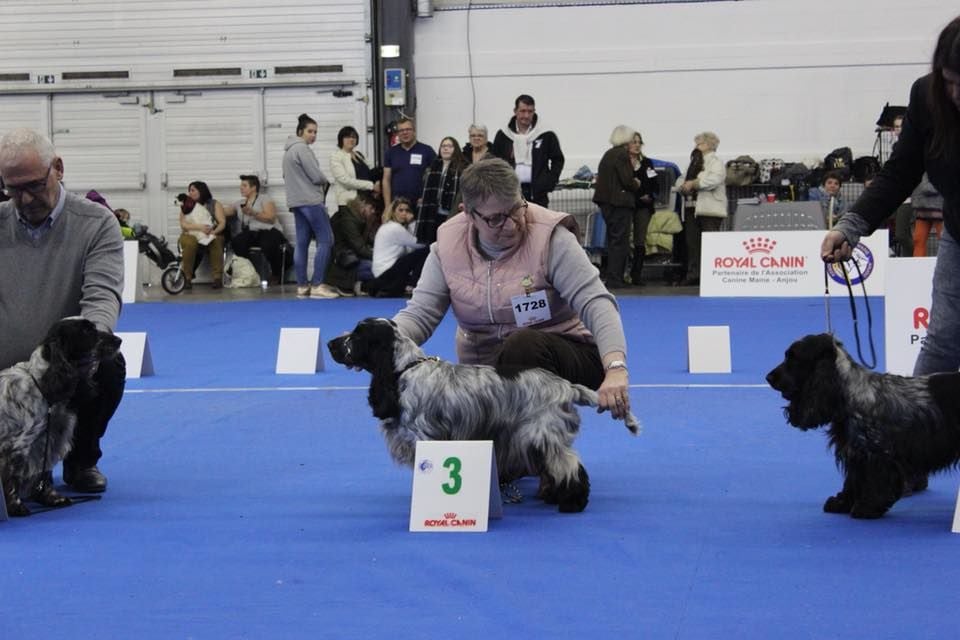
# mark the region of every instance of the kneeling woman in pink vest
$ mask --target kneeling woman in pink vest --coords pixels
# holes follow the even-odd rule
[[[463,171],[460,184],[464,209],[440,226],[414,293],[405,308],[393,318],[402,332],[420,345],[428,339],[451,307],[458,323],[456,346],[460,363],[493,365],[504,376],[536,366],[598,391],[600,407],[610,410],[615,418],[624,418],[629,407],[625,336],[615,297],[606,289],[575,234],[576,224],[572,216],[525,202],[514,170],[505,161],[493,158],[474,163]]]

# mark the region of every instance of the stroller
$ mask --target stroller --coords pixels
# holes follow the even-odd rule
[[[150,233],[146,225],[135,223],[132,227],[134,239],[138,240],[138,247],[139,253],[143,254],[162,271],[161,284],[164,290],[169,294],[176,295],[183,291],[185,284],[185,278],[180,266],[181,258],[170,249],[166,240]]]

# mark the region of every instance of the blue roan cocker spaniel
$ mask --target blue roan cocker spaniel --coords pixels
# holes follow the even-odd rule
[[[505,483],[530,474],[540,476],[540,497],[550,504],[557,504],[561,512],[580,512],[588,505],[589,478],[572,444],[581,422],[575,405],[597,407],[597,393],[583,385],[573,384],[543,369],[529,369],[509,378],[499,375],[493,367],[455,364],[427,357],[411,339],[402,335],[391,320],[371,318],[361,321],[352,332],[327,343],[334,361],[372,373],[368,400],[386,438],[391,456],[400,464],[413,466],[417,440],[493,440],[500,481]],[[636,435],[640,426],[636,417],[629,413],[624,423]]]

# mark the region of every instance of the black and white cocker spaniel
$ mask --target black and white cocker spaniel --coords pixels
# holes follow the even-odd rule
[[[539,497],[551,504],[557,504],[561,512],[580,512],[587,506],[590,480],[572,444],[581,422],[575,405],[597,407],[598,393],[582,385],[573,384],[543,369],[529,369],[509,378],[499,375],[493,367],[456,364],[429,357],[409,338],[401,334],[392,320],[371,318],[360,321],[351,333],[332,340],[327,345],[335,362],[363,369],[372,374],[368,400],[384,434],[392,457],[397,463],[413,466],[417,440],[492,440],[501,483],[532,474],[540,477]],[[637,434],[641,426],[635,416],[629,413],[624,422],[631,433]]]
[[[10,516],[27,516],[31,511],[21,502],[21,493],[33,489],[31,485],[39,474],[49,471],[69,452],[77,417],[70,402],[81,386],[90,385],[101,359],[115,357],[121,340],[112,334],[100,332],[91,321],[76,316],[58,321],[31,355],[30,359],[0,371],[0,474],[7,511]],[[63,506],[71,501],[48,487],[32,496],[47,506]]]
[[[844,476],[843,490],[825,501],[824,512],[847,513],[856,518],[880,518],[902,495],[906,481],[955,466],[960,458],[960,372],[911,377],[872,372],[857,364],[831,334],[807,335],[793,343],[786,352],[784,361],[766,375],[767,382],[789,402],[783,413],[792,426],[805,430],[827,425],[829,441]]]

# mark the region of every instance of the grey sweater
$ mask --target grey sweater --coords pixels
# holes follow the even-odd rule
[[[323,204],[325,200],[325,190],[329,183],[327,179],[320,168],[318,160],[303,139],[298,136],[290,135],[286,143],[282,166],[287,204],[288,208]]]
[[[120,312],[123,281],[123,240],[117,220],[106,208],[68,192],[63,192],[65,197],[63,210],[49,231],[35,244],[18,218],[13,201],[0,203],[0,369],[27,359],[55,322],[63,317],[81,315],[97,324],[103,330],[113,330]]]

